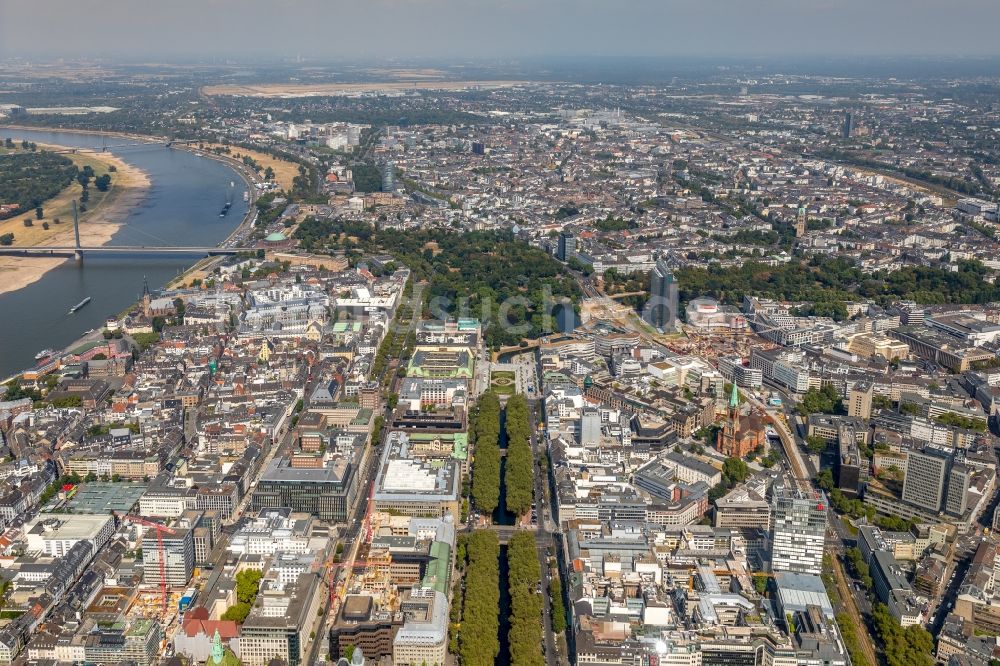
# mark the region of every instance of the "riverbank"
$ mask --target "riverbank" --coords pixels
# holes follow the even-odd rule
[[[231,168],[247,186],[248,198],[248,211],[237,227],[218,245],[223,246],[235,243],[251,231],[257,215],[255,204],[259,195],[257,187],[259,174],[241,161],[230,155],[220,154],[198,148],[197,144],[183,144],[176,147],[201,158],[217,161]],[[224,257],[205,257],[190,266],[167,284],[165,288],[172,289],[183,288],[189,280],[200,279],[205,280]]]
[[[145,283],[155,290],[170,282],[197,261],[194,255],[155,254],[111,255],[95,252],[80,265],[73,261],[63,262],[38,280],[18,290],[0,294],[0,313],[17,321],[17,326],[0,327],[0,375],[8,376],[33,365],[33,357],[41,348],[64,349],[88,329],[102,330],[107,317],[134,304]],[[115,146],[138,142],[113,139],[97,133],[33,130],[0,130],[0,137],[23,138],[38,144],[63,145],[101,155],[103,146],[111,146],[114,153],[149,176],[152,184],[139,205],[130,208],[126,222],[109,244],[143,244],[155,238],[168,241],[163,244],[211,247],[221,244],[251,209],[240,191],[233,192],[233,205],[229,216],[219,217],[219,208],[231,193],[235,170],[221,160],[203,159],[175,145],[169,150],[160,142],[119,149]],[[93,302],[73,315],[66,314],[70,307],[89,296]],[[238,237],[231,244],[242,242]]]
[[[129,133],[125,132],[104,130],[101,131],[85,129],[54,126],[13,124],[0,124],[0,130],[16,130],[36,132],[53,132],[84,135],[91,136],[103,136],[123,138],[144,143],[149,143],[164,142],[168,140],[164,137]]]
[[[262,151],[248,149],[240,146],[206,142],[200,151],[208,155],[215,155],[229,158],[240,164],[244,164],[242,161],[244,157],[248,157],[260,166],[261,171],[265,171],[269,167],[274,171],[274,181],[280,189],[290,192],[294,186],[294,180],[299,174],[299,164],[288,160],[284,160]],[[229,150],[231,152],[220,154],[213,152],[217,149]]]
[[[97,175],[110,172],[111,182],[108,191],[102,193],[91,187],[91,198],[88,209],[80,215],[80,243],[89,246],[99,246],[107,244],[126,221],[130,211],[142,201],[151,183],[146,173],[112,154],[80,152],[67,155],[81,168],[90,165]],[[24,247],[42,245],[75,245],[75,238],[72,217],[72,201],[78,200],[83,188],[75,182],[53,198],[43,203],[44,217],[29,228],[25,227],[21,216],[0,222],[0,234],[14,233],[14,246]],[[64,262],[65,258],[11,257],[0,257],[0,294],[19,290],[39,280],[48,272]],[[42,149],[63,150],[62,145],[38,144]],[[43,223],[48,223],[49,229],[43,229]]]

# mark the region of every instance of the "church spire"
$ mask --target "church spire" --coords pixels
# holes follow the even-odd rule
[[[141,304],[144,316],[148,318],[151,316],[151,295],[148,286],[148,280],[144,274],[143,281],[143,292],[141,298]]]
[[[211,660],[214,666],[220,666],[224,657],[224,651],[219,631],[216,629],[213,638],[211,654]]]
[[[733,381],[731,394],[729,400],[729,405],[730,409],[734,409],[739,407],[739,398],[737,385]]]

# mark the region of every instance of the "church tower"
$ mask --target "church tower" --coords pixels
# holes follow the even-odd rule
[[[143,290],[141,298],[142,309],[145,317],[148,318],[151,316],[151,295],[148,286],[148,281],[145,275],[143,281]]]
[[[804,236],[807,230],[807,215],[805,205],[800,205],[797,212],[795,227],[795,234],[798,239]]]
[[[737,440],[740,416],[739,411],[739,398],[738,389],[734,381],[728,405],[728,415],[722,431],[719,434],[717,445],[718,450],[725,455],[729,456],[733,456],[738,449]]]

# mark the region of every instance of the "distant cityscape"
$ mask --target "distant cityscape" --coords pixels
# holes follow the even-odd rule
[[[0,387],[0,663],[297,666],[562,666],[992,666],[1000,661],[1000,552],[997,474],[1000,421],[1000,89],[995,78],[832,77],[733,66],[646,84],[580,82],[492,67],[355,72],[346,80],[296,62],[236,85],[240,67],[106,66],[66,63],[36,81],[36,66],[13,59],[0,65],[0,122],[10,135],[54,128],[107,138],[107,148],[71,148],[12,138],[0,150],[0,271],[34,270],[44,282],[64,254],[86,275],[91,255],[120,241],[79,241],[97,223],[75,214],[96,187],[126,216],[144,206],[112,197],[122,174],[100,159],[130,160],[128,150],[183,151],[234,170],[220,218],[247,192],[226,239],[169,282],[135,284],[138,299],[63,349],[47,349]],[[134,249],[198,250],[203,242],[158,238]],[[73,203],[73,227],[49,212]],[[8,326],[18,318],[1,295],[0,312]],[[88,296],[73,312],[105,306]]]

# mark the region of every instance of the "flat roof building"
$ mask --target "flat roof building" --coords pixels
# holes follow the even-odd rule
[[[28,551],[41,552],[54,557],[62,557],[78,542],[90,543],[93,556],[109,541],[115,530],[115,519],[109,515],[61,514],[52,513],[39,515],[24,526]]]
[[[818,575],[822,574],[822,560],[825,544],[826,518],[827,504],[825,494],[803,491],[790,487],[775,489],[773,504],[774,523],[771,565],[773,570]]]
[[[388,436],[379,464],[373,498],[375,510],[415,517],[435,517],[451,514],[457,523],[459,517],[459,497],[461,486],[459,462],[450,458],[419,457],[406,433],[395,431]]]
[[[290,459],[277,457],[268,464],[253,494],[252,505],[254,510],[283,507],[290,507],[293,511],[308,513],[323,520],[339,522],[344,522],[355,504],[358,494],[357,451],[350,456],[333,456],[323,460],[320,467],[295,467]]]

